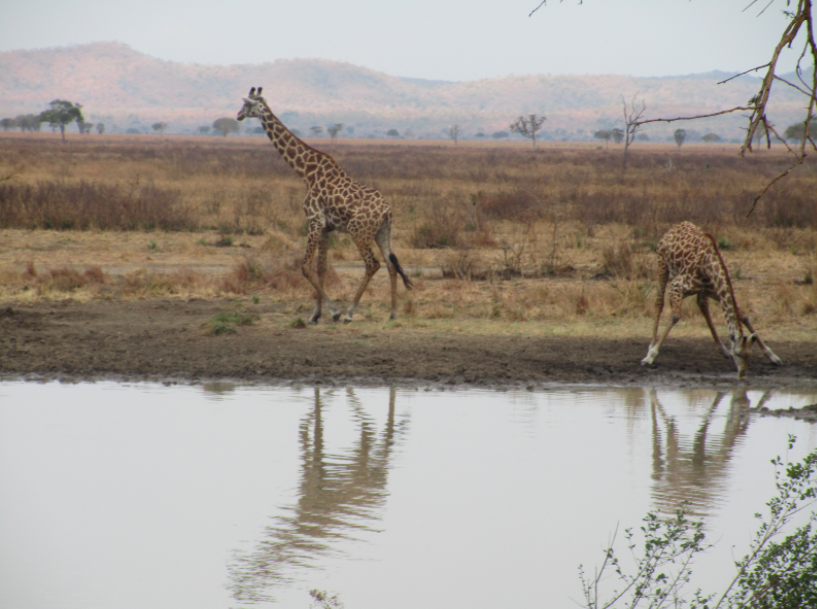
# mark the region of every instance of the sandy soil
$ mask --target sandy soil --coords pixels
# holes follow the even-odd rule
[[[443,386],[451,384],[497,387],[542,387],[555,383],[638,385],[735,385],[734,366],[722,357],[710,339],[679,336],[670,338],[653,366],[640,366],[640,359],[646,354],[647,340],[631,338],[607,339],[596,337],[456,334],[428,330],[401,323],[388,324],[362,319],[349,325],[325,323],[307,329],[268,320],[289,318],[276,303],[253,306],[254,325],[238,326],[235,334],[210,335],[205,325],[214,314],[236,306],[232,301],[163,299],[132,301],[43,301],[31,304],[6,305],[0,311],[0,375],[7,378],[35,378],[81,380],[106,377],[138,379],[192,381],[220,378],[262,383],[344,383]],[[748,384],[756,387],[817,385],[817,350],[812,342],[774,342],[773,347],[786,366],[773,366],[759,353],[752,359]]]

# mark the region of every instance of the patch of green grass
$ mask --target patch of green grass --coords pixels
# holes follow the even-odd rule
[[[204,325],[208,335],[237,334],[236,326],[242,326],[251,325],[256,322],[256,317],[241,311],[235,310],[233,311],[224,311],[214,314]]]

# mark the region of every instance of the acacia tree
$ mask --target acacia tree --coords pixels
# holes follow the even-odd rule
[[[594,132],[593,136],[595,139],[599,139],[604,141],[606,145],[609,145],[609,142],[612,136],[612,130],[599,130]]]
[[[680,128],[676,129],[673,135],[675,142],[679,148],[683,145],[686,135],[686,131]]]
[[[344,125],[340,123],[336,123],[327,127],[327,130],[330,135],[331,143],[334,145],[335,139],[341,130],[343,129]]]
[[[806,128],[807,126],[813,138],[817,131],[817,119],[812,119],[808,125],[804,123],[796,123],[788,126],[784,132],[784,137],[787,141],[790,140],[797,142],[803,142],[806,136]]]
[[[46,122],[54,128],[59,128],[62,136],[62,141],[65,142],[65,126],[73,122],[77,122],[80,132],[85,121],[81,111],[82,106],[69,101],[56,99],[50,102],[50,108],[40,113],[40,118],[41,122]]]
[[[231,133],[238,133],[240,129],[240,126],[237,120],[232,118],[225,117],[215,120],[211,128],[225,137]]]
[[[514,123],[509,126],[510,130],[532,140],[534,150],[536,147],[536,133],[539,131],[546,120],[545,116],[538,117],[536,114],[531,114],[527,117],[521,116]]]
[[[16,124],[22,131],[40,132],[41,121],[39,115],[29,114],[24,115],[19,115],[15,118]]]
[[[156,132],[162,134],[168,129],[169,125],[165,122],[157,122],[152,125],[152,129]]]
[[[309,128],[312,133],[313,133],[313,137],[319,137],[322,132],[323,132],[323,128],[319,126],[313,126]]]
[[[759,11],[758,16],[764,13],[771,5],[785,3],[784,14],[789,20],[772,52],[768,62],[735,75],[718,83],[723,84],[739,76],[753,72],[764,73],[758,93],[749,100],[747,104],[720,111],[693,116],[638,120],[639,124],[682,121],[713,117],[738,112],[749,112],[745,138],[739,152],[740,156],[753,152],[753,145],[758,135],[764,136],[768,148],[771,144],[771,134],[783,142],[794,159],[789,167],[768,182],[761,192],[756,195],[747,216],[751,215],[762,196],[779,180],[785,177],[796,167],[804,163],[808,148],[817,152],[817,138],[810,128],[811,122],[817,115],[817,40],[811,0],[769,0],[759,4],[757,0],[746,0],[748,8],[758,4]],[[804,137],[796,147],[790,147],[767,119],[767,108],[774,83],[779,83],[793,89],[804,96]],[[797,61],[793,83],[777,75],[778,61],[783,50],[792,46],[801,31],[805,32],[804,41]],[[542,0],[528,16],[533,14],[546,4],[547,0]]]

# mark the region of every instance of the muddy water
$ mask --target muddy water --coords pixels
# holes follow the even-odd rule
[[[711,591],[730,576],[732,556],[742,556],[755,526],[754,515],[774,491],[770,458],[785,453],[787,434],[799,436],[792,459],[817,447],[817,426],[788,419],[762,418],[746,413],[749,407],[789,408],[817,402],[817,395],[795,392],[566,388],[543,392],[450,391],[239,387],[225,382],[201,386],[125,385],[109,382],[73,385],[0,382],[0,608],[215,608],[265,606],[308,607],[312,587],[338,594],[347,609],[437,607],[573,607],[581,595],[576,568],[582,562],[591,572],[615,528],[637,527],[647,510],[672,511],[679,500],[690,500],[717,545],[698,565],[696,583]]]

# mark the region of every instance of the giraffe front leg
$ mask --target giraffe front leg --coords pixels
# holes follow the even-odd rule
[[[727,359],[731,360],[733,357],[730,349],[726,347],[720,338],[716,330],[712,321],[708,305],[708,297],[702,293],[697,294],[697,303],[700,310],[706,321],[714,340],[719,347],[721,354]]]
[[[647,356],[641,360],[641,365],[652,364],[658,353],[658,332],[660,323],[660,319],[664,305],[665,292],[669,276],[668,269],[664,261],[663,257],[659,255],[658,262],[658,274],[657,272],[658,285],[655,304],[655,317],[651,342],[648,351]]]
[[[670,289],[670,303],[672,311],[672,316],[665,330],[659,339],[651,344],[647,355],[641,362],[642,365],[652,364],[657,356],[662,344],[674,326],[680,319],[680,311],[683,298],[683,289],[678,285],[673,285]],[[655,329],[657,332],[658,326],[658,318],[657,316]],[[663,309],[663,296],[659,307]]]
[[[326,251],[328,247],[328,238],[322,227],[315,227],[311,225],[304,260],[302,266],[302,273],[313,286],[317,292],[316,307],[308,323],[314,325],[321,316],[322,302],[325,300],[335,322],[340,316],[340,312],[332,301],[326,294],[323,288],[323,276],[326,271]],[[311,265],[316,249],[318,250],[318,278],[316,279],[311,269]]]

